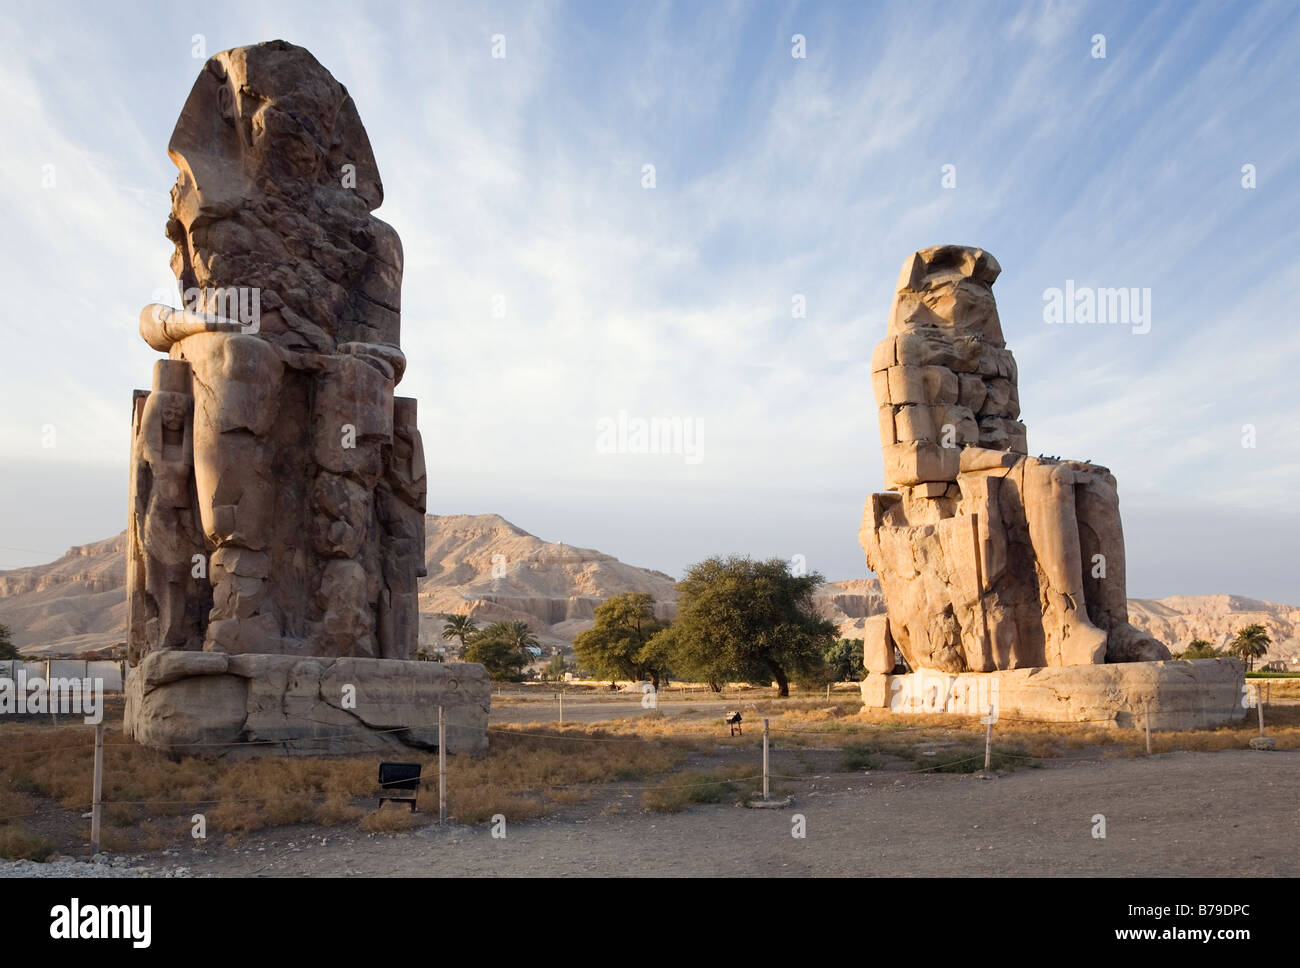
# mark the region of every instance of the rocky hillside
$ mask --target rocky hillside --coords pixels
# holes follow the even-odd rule
[[[426,517],[426,578],[420,581],[421,641],[427,644],[437,643],[444,613],[469,614],[481,622],[526,620],[543,641],[567,642],[590,625],[594,610],[606,598],[629,592],[645,592],[654,596],[660,617],[672,617],[676,595],[673,578],[663,573],[629,565],[597,551],[541,540],[495,514],[431,516]]]
[[[494,514],[428,516],[426,520],[426,577],[420,581],[421,640],[426,646],[439,644],[443,613],[468,613],[481,622],[526,620],[544,643],[566,643],[590,625],[595,606],[608,597],[627,592],[647,592],[654,596],[661,618],[675,614],[676,593],[671,575],[632,566],[599,551],[544,541]],[[32,654],[81,654],[122,644],[125,626],[125,534],[74,548],[54,563],[0,572],[0,622],[12,628],[15,644]],[[1263,623],[1274,642],[1269,659],[1300,656],[1300,607],[1223,594],[1131,600],[1131,621],[1177,651],[1198,637],[1223,646],[1244,624]],[[864,618],[884,611],[884,598],[874,577],[827,583],[819,593],[819,611],[837,624],[844,637],[861,637]]]
[[[526,620],[544,642],[565,643],[591,624],[595,607],[606,598],[628,592],[648,592],[656,597],[661,617],[672,617],[676,595],[672,576],[632,566],[602,552],[541,540],[495,514],[426,516],[426,577],[420,581],[421,644],[438,644],[443,613],[469,613],[481,622]],[[81,654],[123,644],[125,631],[125,533],[93,544],[75,547],[54,563],[0,572],[0,622],[10,627],[16,645],[31,654]]]
[[[125,577],[125,531],[117,536],[86,545],[72,547],[63,557],[49,564],[0,572],[0,623],[8,626],[18,647],[39,647],[41,653],[77,655],[113,647],[124,642],[126,623]]]
[[[1174,648],[1184,648],[1194,639],[1203,639],[1218,647],[1226,646],[1241,628],[1250,624],[1263,624],[1274,644],[1270,647],[1269,660],[1300,656],[1300,607],[1256,600],[1235,595],[1203,595],[1199,596],[1173,596],[1159,600],[1131,599],[1129,603],[1131,622]]]
[[[1265,661],[1276,659],[1300,659],[1300,607],[1256,600],[1234,595],[1204,595],[1200,596],[1173,596],[1162,599],[1129,599],[1130,622],[1170,646],[1172,652],[1182,651],[1195,639],[1204,639],[1221,648],[1227,645],[1242,627],[1257,623],[1265,626],[1273,643]],[[863,618],[885,611],[883,595],[876,579],[831,582],[822,587],[821,614],[837,623],[843,637],[862,637]]]

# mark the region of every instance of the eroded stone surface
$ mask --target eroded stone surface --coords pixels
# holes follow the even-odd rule
[[[487,749],[486,728],[490,702],[490,681],[480,664],[246,654],[160,651],[149,654],[127,675],[125,731],[145,745],[175,753],[245,756],[266,754],[306,756],[437,748],[438,706],[444,707],[448,753],[477,753]]]
[[[859,537],[869,566],[879,576],[889,609],[885,637],[897,645],[909,667],[954,673],[1169,659],[1166,647],[1129,624],[1125,588],[1125,558],[1115,479],[1106,468],[1088,462],[1028,456],[1025,425],[1020,421],[1016,363],[1003,338],[991,285],[1002,270],[994,258],[979,248],[949,245],[927,248],[908,257],[901,272],[885,338],[875,349],[870,370],[878,408],[886,491],[869,497]]]
[[[471,752],[486,747],[487,676],[480,665],[441,666],[407,661],[418,645],[417,579],[423,575],[426,470],[414,399],[394,396],[407,364],[399,346],[402,249],[396,232],[371,214],[384,197],[368,139],[347,90],[304,49],[279,41],[221,52],[205,63],[167,146],[178,171],[167,229],[183,307],[147,306],[140,316],[141,337],[168,358],[156,362],[152,391],[135,393],[128,534],[128,702],[125,730],[147,745],[192,753],[239,743],[243,753],[318,753],[435,745],[438,703],[451,710],[450,748]]]
[[[984,673],[947,674],[930,670],[895,676],[874,674],[865,677],[860,688],[865,706],[888,709],[897,714],[950,714],[986,717],[991,706],[997,718],[1037,721],[1090,723],[1101,727],[1144,728],[1148,714],[1152,730],[1205,729],[1240,721],[1248,712],[1243,702],[1244,666],[1237,659],[1208,659],[1188,661],[1144,662],[1033,668]]]
[[[399,346],[402,252],[396,232],[371,214],[384,195],[368,139],[348,91],[304,49],[277,41],[221,52],[206,63],[189,96],[167,149],[179,171],[167,230],[184,308],[149,306],[141,314],[141,336],[169,358],[156,362],[152,392],[136,393],[128,538],[129,658],[133,664],[158,650],[407,659],[415,652],[418,621],[416,581],[423,573],[426,474],[414,400],[393,395],[406,363]]]

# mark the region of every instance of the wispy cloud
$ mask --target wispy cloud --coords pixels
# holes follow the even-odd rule
[[[411,363],[400,391],[418,398],[432,475],[431,510],[521,510],[564,529],[563,538],[671,571],[716,550],[801,554],[836,577],[862,573],[855,535],[863,496],[880,486],[881,468],[867,361],[883,330],[898,266],[912,249],[949,240],[986,246],[1005,266],[995,292],[1021,375],[1020,394],[1033,450],[1089,458],[1114,468],[1127,506],[1188,497],[1212,514],[1227,506],[1274,508],[1297,490],[1296,431],[1287,403],[1300,345],[1285,310],[1295,301],[1300,100],[1292,91],[1300,18],[1292,4],[915,4],[877,5],[499,5],[231,5],[199,15],[173,9],[160,17],[81,4],[7,13],[0,47],[1,121],[12,132],[0,193],[10,227],[0,279],[9,295],[0,453],[31,468],[77,459],[124,469],[130,388],[147,384],[152,353],[133,333],[137,309],[168,281],[166,137],[201,62],[189,56],[192,34],[203,34],[208,51],[278,36],[306,46],[350,88],[370,134],[387,192],[380,216],[398,228],[406,251],[402,341]],[[1051,328],[1042,322],[1042,291],[1065,282],[1152,289],[1153,329],[1140,338],[1119,327]],[[706,426],[704,462],[596,452],[596,420],[616,414],[693,418]],[[121,527],[113,510],[89,533],[68,534],[56,505],[1,510],[0,528],[61,533],[64,545]],[[1267,575],[1280,551],[1235,584],[1279,598]],[[644,523],[604,534],[620,505]],[[1240,426],[1255,422],[1260,437],[1252,453],[1240,446]],[[60,427],[58,452],[40,448],[40,427]],[[1130,568],[1136,594],[1164,579]],[[1258,166],[1258,189],[1240,187],[1243,163]],[[59,187],[40,189],[42,165],[53,162]],[[1093,33],[1107,35],[1106,59],[1089,56]],[[791,57],[792,34],[805,35],[807,58]],[[505,34],[507,57],[490,56],[495,33]],[[956,188],[941,185],[944,164],[955,165]],[[655,188],[641,187],[645,164],[655,165]],[[503,507],[464,506],[488,493]]]

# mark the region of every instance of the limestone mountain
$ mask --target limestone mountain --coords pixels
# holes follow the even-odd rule
[[[1257,623],[1265,627],[1273,643],[1265,661],[1279,659],[1300,659],[1300,607],[1257,600],[1235,595],[1200,595],[1196,596],[1172,596],[1161,599],[1128,599],[1129,619],[1135,627],[1167,644],[1172,652],[1182,651],[1195,639],[1204,639],[1219,649],[1226,647],[1242,627]],[[829,582],[818,591],[822,616],[836,622],[843,637],[861,638],[865,617],[885,612],[883,596],[877,578]]]
[[[427,576],[419,581],[420,645],[439,645],[444,613],[469,614],[481,623],[525,620],[544,643],[567,643],[590,624],[596,607],[606,598],[628,592],[648,592],[655,597],[661,617],[672,617],[676,595],[673,578],[661,572],[635,567],[598,551],[539,539],[497,515],[427,515],[425,556]],[[124,533],[92,544],[74,547],[52,563],[0,572],[0,622],[11,627],[15,644],[30,654],[83,654],[124,644],[126,623],[125,568],[126,537]]]
[[[1220,649],[1229,644],[1242,627],[1255,623],[1264,625],[1272,641],[1267,660],[1300,657],[1300,607],[1225,594],[1191,596],[1173,596],[1161,599],[1129,599],[1130,621],[1175,648],[1184,648],[1194,639],[1204,639]]]
[[[126,596],[126,531],[113,537],[69,549],[61,558],[47,564],[0,572],[0,622],[11,629],[14,644],[24,651],[56,655],[82,655],[125,645],[127,605]]]
[[[662,572],[636,567],[597,551],[540,539],[495,514],[427,516],[426,523],[426,577],[420,581],[421,644],[437,644],[444,613],[469,614],[481,623],[525,620],[543,641],[568,642],[591,624],[595,608],[606,598],[633,591],[653,594],[660,617],[671,617],[676,599],[675,580]]]

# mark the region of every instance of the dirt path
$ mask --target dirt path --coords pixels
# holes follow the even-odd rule
[[[492,838],[488,825],[422,828],[410,833],[369,835],[321,828],[299,828],[251,838],[238,847],[184,851],[181,860],[194,875],[327,876],[575,876],[872,875],[895,876],[1031,875],[1170,876],[1297,876],[1300,872],[1300,753],[1234,751],[1215,753],[1182,753],[1098,762],[1054,763],[985,780],[969,775],[875,773],[802,782],[792,809],[752,810],[730,805],[694,807],[678,814],[642,813],[636,792],[610,784],[594,799],[551,818],[507,825],[504,839]],[[791,836],[795,814],[805,817],[806,839]],[[1096,813],[1105,816],[1106,839],[1092,837]]]
[[[564,706],[564,722],[569,723],[595,723],[644,715],[648,711],[639,700],[593,702],[589,700],[577,702],[566,700]],[[559,722],[559,702],[530,702],[525,704],[493,706],[490,717],[492,725],[529,723],[552,724]],[[661,700],[655,708],[667,716],[688,714],[721,718],[725,710],[738,707],[715,701],[695,701]]]

